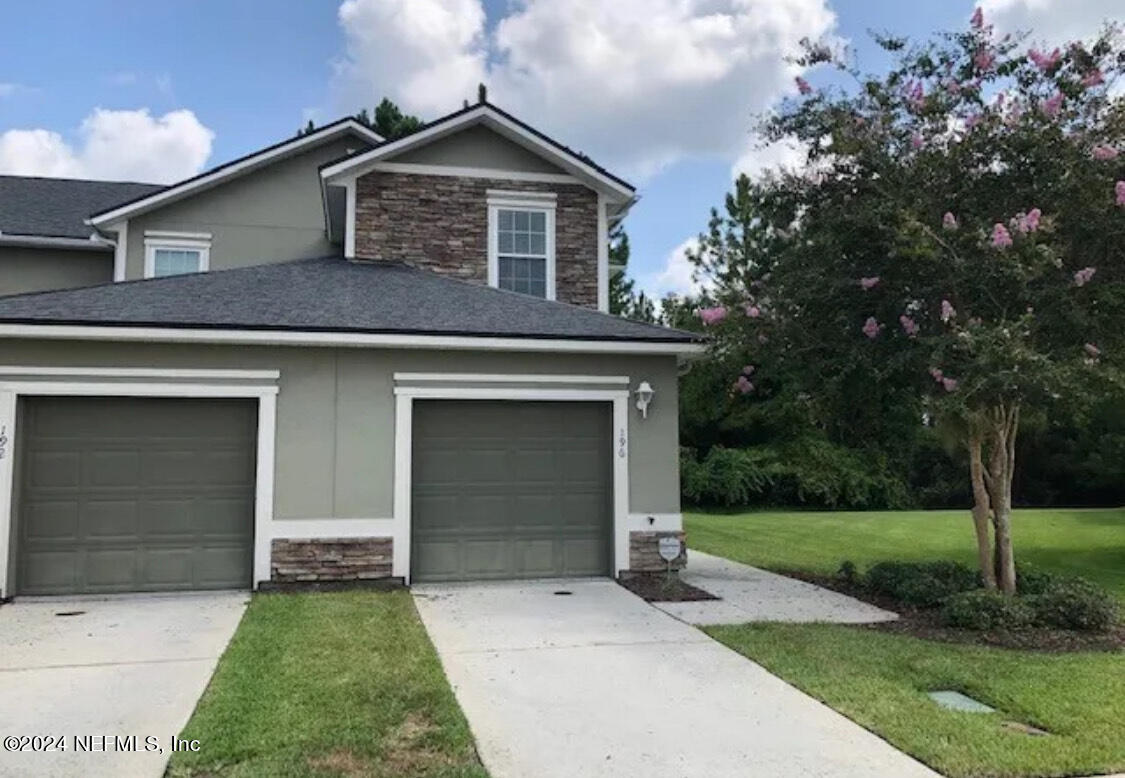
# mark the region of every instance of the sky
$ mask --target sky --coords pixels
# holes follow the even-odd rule
[[[803,75],[816,87],[831,84],[835,75],[823,69],[804,73],[788,60],[804,37],[847,44],[865,69],[877,70],[887,62],[870,42],[870,29],[919,38],[966,25],[974,3],[955,0],[403,0],[55,0],[14,4],[0,33],[0,173],[164,182],[176,181],[290,136],[309,119],[320,124],[374,105],[385,95],[425,120],[435,118],[475,99],[478,82],[489,86],[489,100],[635,183],[642,197],[625,222],[633,250],[629,273],[653,296],[691,291],[690,269],[682,255],[741,170],[753,175],[773,165],[798,163],[797,151],[787,147],[761,148],[752,135],[756,117],[795,93],[794,76]],[[1107,18],[1125,19],[1125,0],[980,0],[987,20],[1001,32],[1031,31],[1030,41],[1053,43],[1092,35]]]

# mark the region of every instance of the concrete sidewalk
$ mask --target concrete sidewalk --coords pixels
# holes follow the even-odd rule
[[[106,598],[56,598],[16,601],[0,608],[0,736],[45,735],[65,737],[66,750],[46,753],[0,751],[0,776],[162,776],[170,756],[171,740],[184,727],[238,624],[249,598],[247,591],[166,595],[129,595]],[[92,751],[77,751],[73,737],[88,739]],[[136,736],[136,752],[127,740],[115,745],[114,736]],[[158,738],[157,747],[147,751],[145,737]]]
[[[897,614],[815,585],[691,549],[688,558],[688,565],[681,574],[682,580],[720,598],[712,601],[652,603],[655,607],[688,623],[702,625],[737,624],[760,621],[850,623],[869,623],[898,619]]]
[[[657,610],[608,579],[414,587],[416,603],[478,742],[480,753],[493,778],[587,778],[759,776],[775,778],[934,778],[935,773],[867,731],[690,626]]]

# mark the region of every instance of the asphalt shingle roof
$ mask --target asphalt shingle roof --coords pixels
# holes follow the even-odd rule
[[[109,208],[119,203],[163,189],[163,185],[127,182],[116,182],[0,175],[0,233],[10,235],[77,238],[88,238],[94,230],[83,222],[92,213]]]
[[[196,274],[0,298],[0,323],[316,331],[638,341],[687,343],[700,340],[698,334],[630,321],[577,306],[549,301],[442,276],[398,263],[345,260],[339,257],[325,257]]]

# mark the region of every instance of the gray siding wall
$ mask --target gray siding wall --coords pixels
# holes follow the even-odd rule
[[[275,519],[356,518],[390,518],[393,506],[394,432],[393,372],[411,372],[616,375],[629,375],[632,387],[647,379],[657,391],[646,420],[630,405],[629,417],[631,513],[677,513],[679,502],[677,366],[674,357],[642,357],[484,353],[357,349],[250,347],[155,344],[72,343],[53,341],[0,340],[0,364],[14,365],[280,369],[281,375],[277,411]]]
[[[126,280],[143,278],[145,231],[167,231],[211,233],[210,270],[219,270],[341,253],[341,247],[327,241],[318,166],[343,157],[349,149],[368,148],[359,138],[343,138],[291,158],[284,160],[167,206],[129,220]]]
[[[111,282],[113,275],[113,250],[104,251],[77,250],[0,246],[0,296],[22,293],[81,287]]]
[[[508,140],[486,127],[477,125],[428,144],[387,158],[388,162],[485,168],[524,172],[563,174],[567,172],[534,153]]]

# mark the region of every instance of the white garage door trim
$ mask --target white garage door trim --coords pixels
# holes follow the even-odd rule
[[[277,381],[280,375],[278,370],[181,370],[173,369],[28,367],[0,366],[0,598],[11,597],[9,561],[14,492],[14,453],[17,419],[17,400],[22,395],[199,398],[245,398],[258,400],[258,419],[253,574],[253,587],[269,578],[269,558],[273,505]]]
[[[448,374],[453,383],[491,382],[492,386],[468,387],[454,385],[396,386],[395,442],[393,516],[395,526],[392,568],[392,574],[410,584],[411,505],[413,432],[413,404],[416,399],[464,399],[565,402],[582,401],[611,402],[614,434],[613,471],[613,548],[615,574],[629,568],[629,500],[628,389],[575,388],[574,384],[593,382],[629,386],[628,377],[549,376],[538,380],[550,380],[566,386],[558,387],[513,388],[514,384],[528,383],[528,377],[521,375],[476,377],[464,374]],[[417,379],[417,374],[397,373],[395,383]],[[426,382],[434,382],[434,374],[427,374]]]

